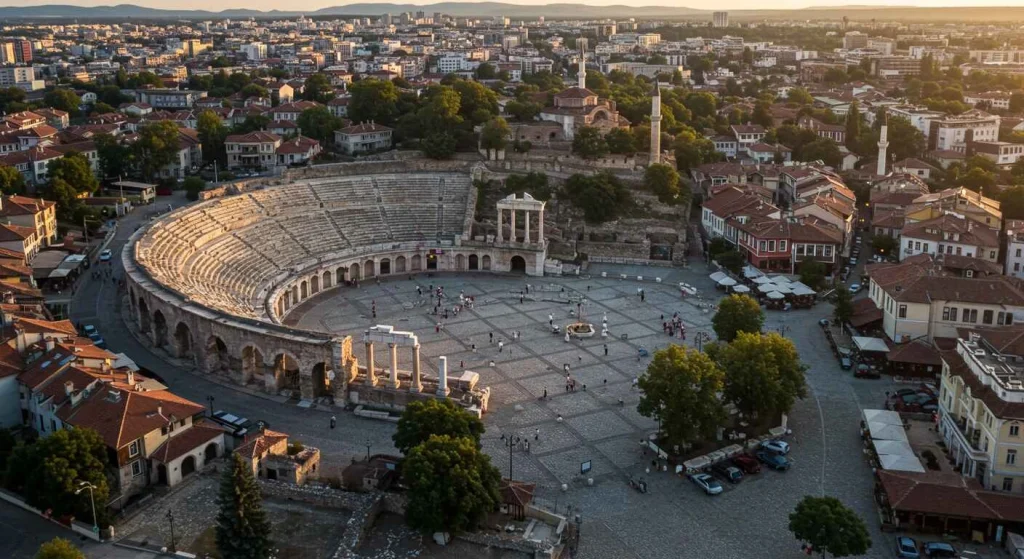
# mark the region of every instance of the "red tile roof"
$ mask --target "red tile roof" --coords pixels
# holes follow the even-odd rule
[[[170,437],[152,453],[151,457],[166,464],[223,435],[226,431],[218,426],[210,423],[203,422],[192,426],[179,434]]]
[[[144,392],[120,390],[105,385],[75,407],[62,409],[58,414],[62,420],[76,427],[85,427],[95,429],[110,448],[118,449],[141,437],[170,423],[172,419],[179,420],[199,414],[205,410],[204,406],[190,401],[165,390]]]

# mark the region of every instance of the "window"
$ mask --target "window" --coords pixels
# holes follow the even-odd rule
[[[139,447],[139,443],[137,440],[130,443],[128,451],[129,453],[129,457],[134,457],[138,455],[140,451]]]
[[[143,466],[141,460],[136,460],[131,463],[131,468],[133,477],[139,476],[143,474]]]
[[[776,246],[776,241],[772,240],[768,242],[768,251],[771,252],[775,252]]]
[[[913,248],[913,242],[912,240],[908,240],[907,247],[908,250],[912,250]]]
[[[1016,251],[1016,257],[1021,257],[1022,255],[1022,250],[1021,248],[1017,248]]]
[[[956,248],[956,255],[958,255],[958,256],[962,254],[962,247],[958,246]]]
[[[759,241],[758,245],[759,249],[758,247],[759,252],[761,251],[765,251],[767,247],[767,242],[765,241]]]
[[[989,258],[992,260],[995,260],[996,258],[996,251],[992,250],[989,254]]]
[[[929,243],[925,243],[921,246],[923,246],[923,252],[927,253],[928,251],[929,253]]]
[[[973,272],[972,270],[968,270],[965,272],[965,276],[968,278],[972,278],[973,276]]]
[[[832,245],[825,245],[824,248],[823,246],[824,250],[823,256],[827,258],[828,258],[832,257],[832,253],[833,249]]]
[[[1006,455],[1006,462],[1005,460],[1006,465],[1015,465],[1016,461],[1016,457],[1017,451],[1013,449],[1008,449]]]
[[[965,309],[963,313],[963,321],[970,323],[977,323],[977,309]]]
[[[950,311],[949,307],[944,307],[943,309],[942,316],[942,320],[947,321],[949,320],[950,315]]]
[[[1020,263],[1018,262],[1019,263],[1014,263],[1014,272],[1019,272],[1020,270]]]
[[[1012,437],[1019,437],[1020,426],[1017,424],[1011,424],[1009,428],[1009,435]]]
[[[787,250],[787,241],[785,240],[781,240],[783,241],[779,241],[779,252],[783,252]]]
[[[907,305],[905,304],[900,304],[898,310],[898,318],[906,318],[907,314]]]
[[[950,307],[949,311],[949,320],[954,322],[957,321],[958,313],[958,312],[956,307]]]
[[[1002,490],[1005,491],[1012,491],[1013,483],[1013,478],[1007,477],[1003,479],[1002,486]]]
[[[991,325],[993,321],[993,316],[994,312],[991,310],[985,310],[983,314],[983,323],[987,325]]]

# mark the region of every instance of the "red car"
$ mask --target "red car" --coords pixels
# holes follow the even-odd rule
[[[735,466],[739,468],[746,474],[756,474],[760,472],[761,466],[757,459],[749,455],[741,454],[732,458],[732,461]]]

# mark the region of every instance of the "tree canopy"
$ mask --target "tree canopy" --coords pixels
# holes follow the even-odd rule
[[[131,146],[140,171],[145,180],[152,180],[159,175],[160,171],[176,161],[180,149],[179,144],[179,127],[172,121],[156,121],[138,128],[138,139]]]
[[[406,520],[409,525],[424,532],[454,532],[474,530],[486,514],[496,509],[500,502],[499,485],[501,475],[491,464],[489,458],[478,449],[478,445],[469,437],[451,437],[447,435],[431,435],[426,441],[412,448],[405,458],[402,467],[403,478],[408,489],[408,505],[406,511]]]
[[[446,435],[454,438],[463,437],[469,438],[479,447],[481,437],[484,432],[484,426],[481,420],[448,399],[431,399],[412,401],[406,408],[398,422],[396,431],[392,436],[395,446],[398,450],[407,455],[412,448],[428,440],[431,435]]]
[[[689,188],[685,187],[685,192],[680,187],[680,178],[678,172],[669,165],[663,164],[652,164],[647,167],[644,177],[644,183],[646,187],[656,194],[660,202],[671,205],[683,204],[687,203],[690,195]]]
[[[490,150],[503,150],[507,146],[511,131],[507,121],[501,117],[496,117],[485,124],[482,129],[480,139],[482,148]]]
[[[42,544],[36,554],[34,559],[86,559],[85,554],[69,540],[58,537]]]
[[[15,168],[8,166],[0,166],[0,193],[5,195],[18,194],[23,194],[25,191],[25,184],[24,175]]]
[[[644,416],[660,420],[663,434],[671,444],[688,444],[713,437],[718,427],[724,422],[726,415],[718,395],[724,388],[724,373],[707,354],[673,344],[656,352],[645,373],[637,381],[642,393],[637,410]]]
[[[615,219],[626,209],[632,205],[632,199],[628,189],[618,178],[606,171],[592,176],[587,176],[580,174],[574,174],[567,179],[563,188],[563,192],[567,200],[574,206],[582,211],[587,222],[596,224],[605,222]]]
[[[860,556],[866,554],[873,544],[864,521],[851,510],[834,497],[820,497],[806,496],[797,505],[796,509],[789,516],[789,529],[799,541],[810,543],[814,552],[819,552],[824,556],[829,553],[834,557]]]
[[[352,84],[349,88],[351,96],[348,111],[349,118],[354,122],[368,122],[372,121],[387,126],[392,126],[398,115],[398,109],[397,105],[399,97],[397,88],[389,81],[374,79],[364,79]]]
[[[573,153],[585,159],[598,159],[604,157],[609,151],[608,145],[600,130],[594,127],[584,126],[576,131],[573,139],[572,148]]]
[[[715,354],[716,361],[725,372],[725,397],[746,414],[755,414],[761,417],[776,413],[789,413],[796,399],[806,397],[805,367],[801,363],[793,342],[776,333],[763,334],[740,331],[732,342],[718,348]]]
[[[247,464],[239,454],[231,452],[228,464],[221,477],[218,499],[219,510],[215,529],[217,549],[223,559],[269,559],[272,555],[272,543],[270,539],[271,525],[262,506],[262,498],[259,487],[253,474],[251,462]]]
[[[341,128],[342,122],[340,118],[335,116],[324,106],[317,106],[304,110],[299,116],[296,123],[299,127],[303,135],[320,141],[322,145],[330,145],[334,143],[334,133]]]
[[[718,338],[723,341],[730,342],[734,340],[740,332],[759,333],[763,325],[764,315],[757,301],[746,295],[734,294],[721,300],[718,310],[712,320],[712,324]]]

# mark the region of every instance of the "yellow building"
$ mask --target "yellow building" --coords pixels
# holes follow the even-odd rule
[[[905,218],[907,224],[934,219],[940,217],[946,212],[954,212],[987,227],[998,231],[1001,227],[1002,215],[1000,207],[1000,202],[962,187],[943,190],[939,192],[924,194],[914,200],[912,204],[906,209]]]

